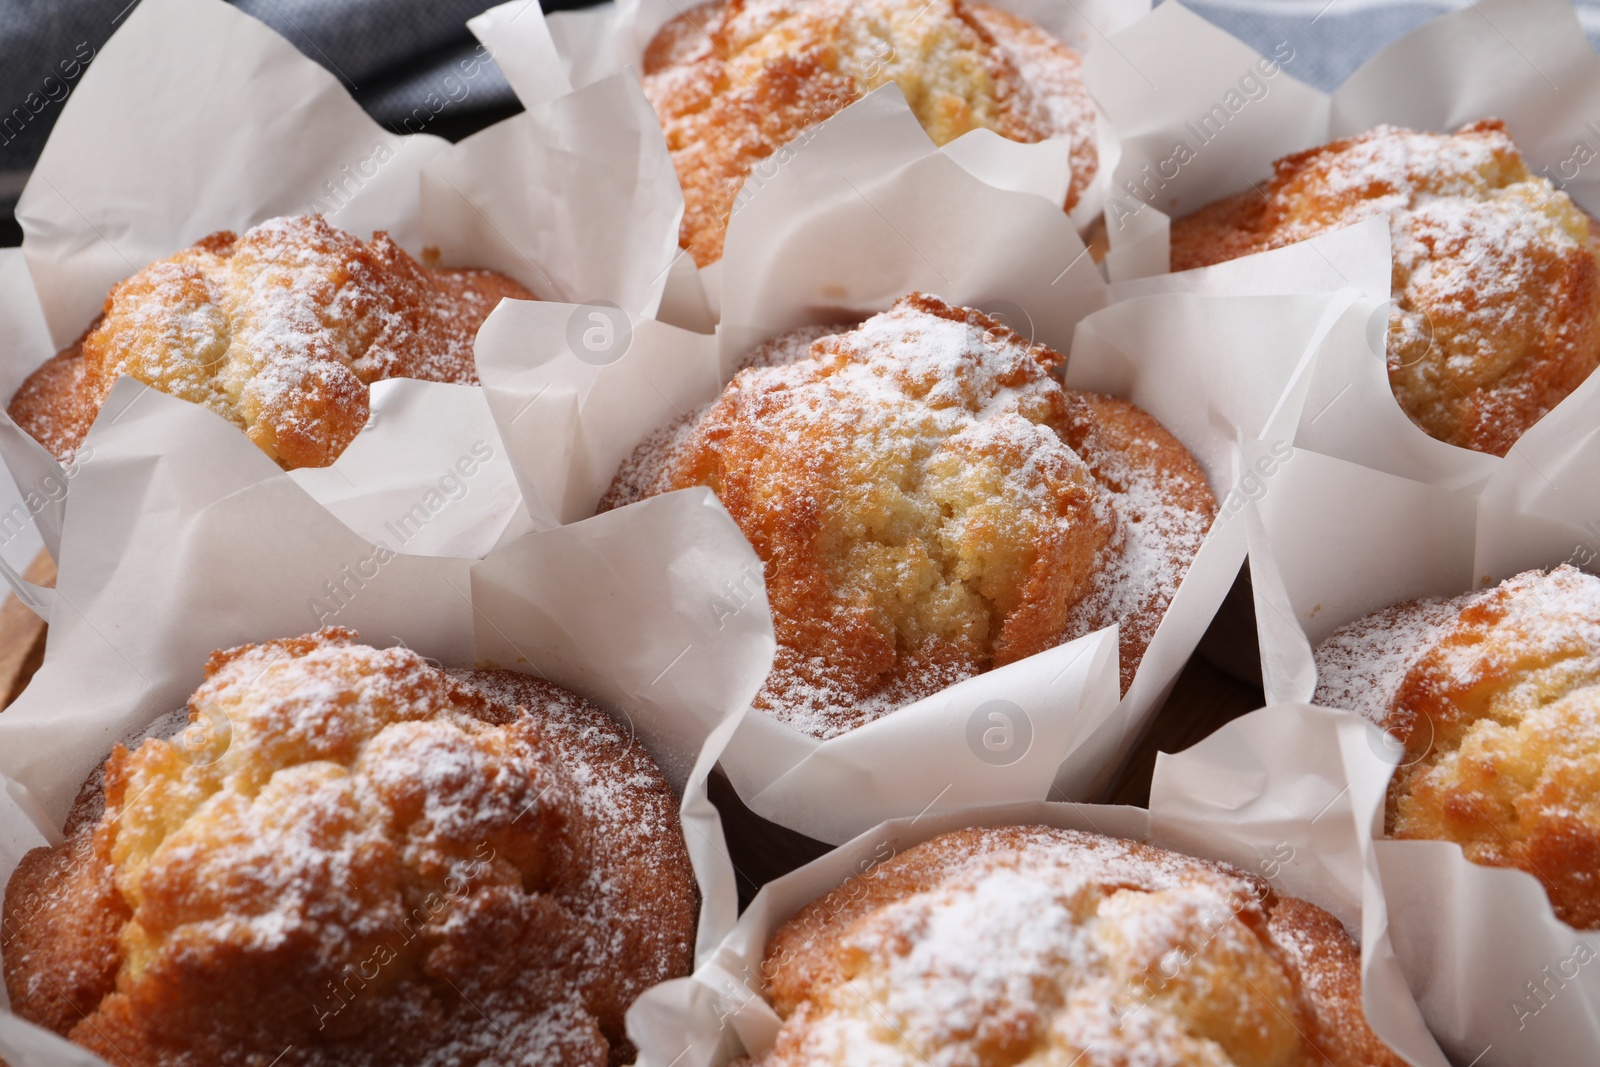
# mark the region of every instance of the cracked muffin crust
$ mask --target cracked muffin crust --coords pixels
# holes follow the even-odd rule
[[[1392,837],[1456,842],[1473,863],[1521,868],[1540,880],[1558,917],[1577,928],[1600,928],[1600,580],[1565,564],[1548,572],[1526,571],[1493,588],[1448,599],[1406,601],[1336,629],[1316,650],[1318,704],[1355,710],[1394,735],[1406,747],[1389,787],[1385,829]]]
[[[1368,1028],[1361,1006],[1359,950],[1334,917],[1303,899],[1277,896],[1264,882],[1230,867],[1118,838],[1040,826],[1010,826],[949,832],[901,853],[809,905],[773,933],[761,969],[767,995],[783,1022],[773,1048],[752,1062],[763,1067],[834,1064],[933,1064],[939,1067],[1005,1067],[1019,1063],[1086,1067],[1398,1067],[1401,1062]]]
[[[971,676],[1118,622],[1124,691],[1211,522],[1216,504],[1199,464],[1156,420],[1126,400],[1065,389],[1050,373],[1064,357],[1028,341],[982,313],[915,293],[853,328],[808,328],[772,341],[757,352],[716,401],[644,441],[619,472],[600,509],[692,485],[712,488],[763,560],[779,649],[757,705],[812,736],[832,737]]]
[[[77,449],[118,376],[124,373],[178,398],[205,406],[243,430],[260,448],[286,468],[325,466],[333,462],[368,421],[370,383],[395,376],[476,385],[472,345],[478,328],[502,298],[533,299],[532,294],[510,278],[489,270],[424,268],[381,231],[366,243],[317,216],[271,218],[240,235],[220,231],[169,258],[152,263],[110,289],[101,315],[79,341],[47,362],[23,383],[7,407],[14,421],[65,463]]]
[[[1531,172],[1500,121],[1489,118],[1447,135],[1385,126],[1278,160],[1264,185],[1207,206],[1172,223],[1171,268],[1177,272],[1288,245],[1376,216],[1389,217],[1393,257],[1392,302],[1385,345],[1389,383],[1402,410],[1430,436],[1463,447],[1502,456],[1523,433],[1583,382],[1600,362],[1600,265],[1592,222],[1569,196]]]
[[[547,682],[506,671],[442,671],[407,649],[358,646],[350,631],[331,630],[214,653],[182,734],[115,749],[100,778],[84,786],[59,845],[28,852],[6,887],[4,975],[13,1010],[119,1064],[179,1065],[540,1063],[598,1065],[632,1062],[621,1016],[639,992],[691,968],[697,894],[672,792],[647,754],[599,708]]]
[[[643,88],[659,116],[686,201],[680,241],[702,267],[721,259],[724,234],[738,192],[751,171],[804,132],[880,86],[894,82],[933,141],[940,146],[974,129],[986,128],[1016,141],[1033,142],[1056,136],[1070,137],[1072,171],[1065,209],[1073,208],[1097,170],[1095,108],[1080,80],[1080,55],[1026,20],[985,4],[959,0],[715,0],[691,9],[664,25],[645,50]]]

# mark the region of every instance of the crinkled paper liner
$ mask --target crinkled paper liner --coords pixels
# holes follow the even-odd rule
[[[589,517],[622,460],[651,432],[716,397],[749,347],[795,326],[864,317],[916,289],[995,311],[1027,335],[1071,354],[1067,384],[1128,397],[1155,415],[1197,455],[1221,504],[1221,517],[1191,567],[1124,698],[1117,697],[1115,636],[1108,630],[973,678],[845,735],[820,742],[763,714],[746,717],[722,761],[741,797],[757,814],[835,844],[884,819],[986,803],[1099,795],[1158,707],[1237,573],[1245,551],[1238,443],[1263,437],[1281,442],[1298,416],[1308,362],[1327,334],[1359,312],[1354,291],[1271,297],[1151,296],[1104,308],[1105,290],[1069,220],[1046,199],[986,185],[930,146],[891,85],[858,102],[822,126],[734,217],[728,245],[744,266],[725,277],[723,323],[714,337],[592,306],[505,301],[486,323],[478,339],[479,372],[535,525],[570,523]],[[737,612],[760,571],[719,591],[708,612]],[[991,721],[1011,730],[999,752],[978,745]]]
[[[219,229],[240,231],[275,215],[319,212],[361,238],[383,229],[415,256],[436,247],[444,265],[491,267],[511,274],[543,299],[606,299],[646,314],[656,309],[650,282],[676,254],[677,213],[656,219],[631,205],[641,192],[618,162],[620,131],[606,130],[609,156],[584,139],[613,114],[604,84],[543,111],[518,116],[454,146],[427,131],[441,97],[406,121],[407,134],[392,134],[367,117],[336,78],[258,21],[219,0],[150,0],[133,10],[67,100],[17,209],[26,236],[22,250],[0,251],[0,325],[9,340],[0,363],[0,390],[9,398],[29,373],[84,332],[115,282]],[[407,551],[482,557],[518,516],[515,483],[478,390],[430,383],[394,382],[374,387],[372,424],[331,469],[296,472],[296,479],[364,537],[384,539],[389,523],[408,527]],[[72,474],[0,413],[0,448],[22,498],[1,502],[8,541],[32,518],[54,554]],[[452,100],[467,99],[492,55],[486,46],[447,81]],[[48,611],[49,594],[18,585],[20,594]],[[605,230],[605,222],[626,216],[632,225]]]
[[[697,956],[719,943],[737,917],[734,876],[716,811],[706,796],[706,777],[770,665],[774,644],[763,594],[755,589],[751,610],[713,626],[703,608],[708,592],[758,563],[739,532],[710,493],[698,490],[658,497],[648,506],[509,541],[482,560],[396,553],[349,530],[239,433],[201,409],[123,379],[87,440],[62,538],[57,602],[44,662],[28,688],[0,717],[0,877],[8,879],[25,851],[54,840],[81,784],[116,744],[186,703],[212,650],[303,633],[328,625],[352,627],[374,646],[405,645],[448,665],[497,666],[537,673],[604,705],[655,758],[682,797],[682,824],[702,896]],[[52,1067],[100,1061],[8,1013],[0,1013],[0,1053],[12,1063]]]
[[[560,99],[574,88],[584,94],[597,84],[624,81],[629,86],[615,95],[613,119],[595,132],[591,148],[605,143],[608,136],[629,141],[629,151],[639,151],[640,125],[655,126],[654,113],[638,85],[645,48],[658,29],[687,9],[671,0],[627,0],[544,17],[526,0],[511,0],[468,22],[473,30],[494,52],[518,97],[531,109]],[[1034,144],[1013,143],[981,129],[946,145],[943,154],[981,179],[1001,187],[1032,193],[1063,204],[1070,177],[1068,140],[1058,137]],[[1039,0],[996,0],[995,5],[1026,18],[1086,55],[1149,10],[1148,0],[1085,0],[1067,5]],[[725,303],[724,288],[747,274],[744,252],[732,243],[733,228],[723,259],[700,271],[686,254],[660,280],[666,291],[659,317],[680,326],[708,329]],[[1118,152],[1116,139],[1102,117],[1096,133],[1101,170],[1072,211],[1072,220],[1085,228],[1101,215]],[[682,209],[682,195],[658,126],[659,148],[641,152],[641,177],[647,169],[655,190],[650,218]],[[788,148],[757,168],[741,195],[741,201],[759,191],[772,171],[787,165]],[[917,126],[916,140],[932,148]],[[812,135],[807,131],[794,142],[801,145]],[[578,295],[573,300],[599,299],[599,295]]]
[[[1268,474],[1247,519],[1266,697],[1277,704],[1257,716],[1282,718],[1273,743],[1239,747],[1230,726],[1208,742],[1236,772],[1232,795],[1257,797],[1276,812],[1265,832],[1313,842],[1321,800],[1307,791],[1268,795],[1258,767],[1270,767],[1274,776],[1314,775],[1319,758],[1316,730],[1295,724],[1314,716],[1337,717],[1341,734],[1364,728],[1369,750],[1348,744],[1345,774],[1320,775],[1334,788],[1380,786],[1372,820],[1363,826],[1357,855],[1322,861],[1339,880],[1367,882],[1362,916],[1364,965],[1375,989],[1374,970],[1398,962],[1437,1040],[1458,1064],[1591,1063],[1600,1050],[1600,933],[1577,930],[1557,919],[1538,880],[1521,871],[1471,864],[1454,843],[1382,839],[1382,794],[1398,751],[1355,714],[1302,708],[1316,687],[1312,648],[1339,626],[1394,603],[1422,596],[1450,596],[1493,585],[1524,570],[1570,563],[1593,571],[1600,556],[1600,394],[1574,398],[1567,434],[1553,434],[1547,420],[1521,439],[1483,485],[1456,489],[1407,479],[1309,451],[1294,451]],[[1368,1011],[1382,1008],[1369,992]]]
[[[853,879],[870,879],[878,865],[911,847],[945,832],[965,827],[1040,824],[1131,838],[1205,858],[1227,861],[1267,880],[1277,891],[1306,898],[1332,911],[1353,930],[1362,890],[1357,843],[1359,825],[1381,807],[1384,774],[1371,774],[1354,789],[1330,788],[1330,781],[1343,779],[1343,764],[1368,751],[1360,723],[1320,709],[1306,708],[1325,741],[1304,764],[1290,771],[1267,761],[1245,768],[1233,745],[1218,745],[1216,737],[1181,755],[1161,757],[1149,812],[1138,808],[1037,802],[903,818],[871,828],[819,859],[765,886],[721,945],[701,961],[692,977],[661,984],[637,1001],[628,1015],[629,1033],[640,1050],[639,1067],[722,1067],[741,1055],[765,1052],[774,1040],[781,1021],[764,998],[761,978],[766,945],[777,928],[812,900]],[[1418,1063],[1443,1065],[1436,1049],[1415,1021],[1416,1010],[1402,980],[1391,971],[1367,975],[1369,1016],[1376,1001],[1397,1018],[1411,1021]],[[1325,810],[1314,835],[1288,838],[1273,831],[1274,807],[1282,797],[1312,796]],[[1281,722],[1261,712],[1228,728],[1259,744],[1281,744]],[[1334,861],[1348,859],[1358,868],[1357,881],[1348,883]]]
[[[1531,168],[1592,213],[1600,213],[1600,62],[1566,0],[1483,0],[1458,13],[1429,21],[1383,49],[1331,96],[1294,80],[1295,56],[1304,43],[1286,39],[1265,57],[1175,2],[1167,2],[1087,57],[1084,77],[1115,130],[1122,148],[1106,210],[1112,299],[1154,292],[1186,291],[1216,294],[1306,293],[1343,288],[1360,289],[1371,301],[1367,322],[1333,337],[1317,362],[1294,441],[1298,445],[1413,479],[1449,486],[1480,484],[1503,464],[1499,458],[1437,441],[1412,423],[1393,398],[1383,357],[1391,282],[1388,226],[1379,218],[1307,242],[1210,267],[1168,275],[1168,220],[1250,188],[1270,176],[1274,159],[1384,124],[1445,132],[1482,118],[1502,118]],[[1567,421],[1600,386],[1593,378],[1538,424]]]

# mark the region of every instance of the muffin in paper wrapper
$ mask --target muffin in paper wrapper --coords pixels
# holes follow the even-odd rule
[[[612,127],[644,139],[653,125],[661,155],[641,154],[640,174],[649,166],[657,206],[682,210],[682,194],[653,111],[638,84],[645,50],[658,29],[688,9],[669,0],[627,0],[544,16],[520,0],[511,0],[469,21],[471,29],[494,53],[518,97],[532,110],[572,92],[590,93],[595,86],[625,79],[630,89],[616,93],[613,117],[595,137],[603,138]],[[1069,145],[1061,136],[1030,144],[1015,143],[981,128],[948,143],[939,153],[985,181],[1064,204],[1070,178]],[[1149,10],[1148,0],[1086,0],[1080,3],[1057,4],[1031,0],[995,0],[993,6],[1025,18],[1084,56]],[[662,280],[667,287],[660,318],[692,328],[706,328],[720,316],[727,286],[738,284],[750,268],[743,255],[762,255],[760,247],[746,247],[736,256],[731,241],[722,260],[701,269],[685,254]],[[1095,137],[1100,169],[1071,212],[1076,225],[1086,228],[1101,212],[1118,152],[1115,136],[1101,115]],[[787,167],[797,146],[811,139],[810,132],[757,167],[735,206],[735,217],[747,209],[748,202],[762,197],[772,174]],[[863,144],[858,161],[860,171],[876,177],[895,162]],[[925,153],[934,149],[915,121],[901,134]],[[839,250],[838,265],[846,267],[852,258],[848,247]],[[570,298],[578,301],[602,299],[603,293]],[[894,105],[910,117],[903,98]],[[590,139],[585,146],[597,150],[601,142]]]
[[[1045,825],[1127,838],[1203,858],[1228,862],[1267,881],[1279,893],[1303,897],[1334,913],[1354,935],[1358,933],[1359,881],[1353,911],[1350,888],[1303,864],[1312,848],[1357,864],[1357,825],[1383,803],[1381,775],[1370,775],[1364,789],[1345,790],[1327,807],[1314,841],[1286,838],[1256,831],[1273,815],[1274,799],[1284,791],[1315,791],[1328,785],[1315,772],[1339,776],[1339,745],[1320,750],[1321,766],[1297,767],[1292,774],[1264,762],[1249,784],[1267,787],[1247,797],[1236,785],[1237,810],[1219,811],[1211,803],[1213,778],[1225,779],[1242,769],[1214,746],[1215,738],[1178,757],[1163,756],[1149,812],[1133,807],[1035,802],[901,818],[873,827],[813,862],[765,886],[724,942],[700,963],[692,977],[663,983],[638,1000],[628,1014],[629,1033],[640,1050],[639,1067],[723,1067],[744,1054],[759,1054],[771,1047],[781,1021],[763,994],[765,948],[776,929],[810,902],[857,878],[868,884],[881,863],[939,834],[970,826]],[[1419,1067],[1446,1067],[1445,1061],[1416,1020],[1416,1007],[1398,976],[1380,969],[1363,974],[1365,1011],[1373,1030]],[[1259,724],[1258,715],[1230,726],[1247,734]],[[1206,811],[1208,821],[1195,818],[1196,811]]]
[[[381,229],[415,257],[438,248],[441,265],[499,269],[545,299],[604,298],[646,314],[656,310],[649,283],[676,254],[676,214],[653,221],[630,207],[640,190],[599,177],[613,173],[613,159],[550,152],[563,129],[593,127],[602,104],[577,99],[544,115],[522,115],[454,146],[426,131],[394,134],[368,118],[337,78],[259,22],[220,0],[152,0],[131,11],[68,98],[16,210],[25,235],[22,249],[0,250],[0,322],[10,339],[0,363],[0,388],[8,400],[29,374],[84,332],[115,283],[221,229],[239,232],[274,216],[318,213],[365,241]],[[479,454],[463,505],[430,514],[405,544],[406,551],[481,557],[518,518],[520,499],[480,391],[473,387],[395,379],[374,384],[370,425],[331,468],[302,469],[293,476],[344,521],[368,538],[395,537],[384,531],[468,454]],[[47,549],[56,552],[66,497],[75,478],[5,415],[0,415],[0,449],[22,499],[0,508],[20,526],[35,521]],[[631,213],[634,228],[608,238],[592,228],[578,241],[569,232],[582,219],[615,217]],[[493,58],[485,47],[449,76],[464,99]]]
[[[1171,290],[1215,294],[1301,293],[1356,288],[1373,300],[1368,321],[1331,342],[1312,375],[1294,443],[1415,480],[1453,486],[1480,484],[1506,461],[1435,439],[1413,423],[1392,396],[1384,356],[1391,284],[1390,229],[1382,216],[1298,244],[1169,275],[1168,222],[1268,179],[1275,159],[1385,124],[1446,133],[1485,117],[1502,119],[1533,174],[1548,179],[1590,214],[1600,213],[1600,167],[1582,162],[1600,157],[1600,64],[1570,4],[1560,0],[1487,0],[1423,24],[1381,50],[1330,96],[1295,80],[1295,57],[1305,43],[1287,39],[1263,56],[1176,2],[1165,3],[1085,59],[1085,78],[1122,145],[1105,214],[1113,299]],[[1544,418],[1554,419],[1600,386],[1594,376]]]
[[[1454,489],[1402,478],[1310,451],[1295,451],[1275,472],[1250,510],[1250,555],[1268,708],[1252,716],[1260,735],[1270,722],[1273,741],[1250,743],[1235,723],[1203,743],[1230,772],[1213,776],[1209,801],[1190,813],[1196,827],[1208,825],[1245,797],[1273,813],[1255,822],[1255,833],[1315,841],[1321,803],[1316,789],[1287,790],[1270,799],[1259,784],[1266,772],[1321,782],[1321,794],[1378,787],[1370,822],[1362,823],[1357,858],[1320,859],[1321,877],[1362,886],[1362,940],[1367,973],[1393,959],[1403,973],[1432,1032],[1454,1062],[1493,1065],[1588,1062],[1600,1051],[1600,979],[1589,962],[1600,956],[1600,932],[1577,929],[1558,919],[1541,884],[1525,871],[1474,864],[1450,841],[1384,838],[1383,795],[1403,749],[1353,711],[1306,707],[1317,686],[1312,649],[1338,627],[1395,603],[1419,597],[1451,597],[1492,586],[1525,570],[1570,564],[1594,572],[1600,549],[1593,516],[1600,513],[1600,489],[1592,474],[1600,462],[1599,405],[1592,396],[1544,420],[1519,441],[1484,485]],[[1320,738],[1337,735],[1346,753],[1342,775],[1318,773]]]
[[[756,562],[740,533],[711,494],[695,490],[656,498],[649,508],[510,540],[483,559],[409,555],[353,533],[233,428],[205,411],[124,378],[87,441],[62,537],[59,583],[44,662],[27,688],[0,718],[0,877],[8,878],[27,850],[54,841],[80,787],[119,741],[137,736],[189,699],[213,650],[305,633],[330,624],[354,629],[373,646],[404,645],[447,666],[498,667],[538,674],[598,703],[654,758],[681,799],[681,819],[701,898],[696,954],[710,951],[733,925],[737,910],[734,875],[716,811],[706,796],[706,777],[767,670],[775,646],[763,593],[756,589],[751,609],[715,627],[702,609],[707,590]],[[8,1013],[0,1013],[0,1052],[11,1062],[53,1067],[97,1062],[90,1054]]]
[[[969,679],[856,730],[821,742],[762,713],[746,717],[722,762],[741,797],[758,815],[835,844],[884,819],[987,803],[1099,795],[1152,717],[1233,580],[1245,552],[1239,442],[1266,437],[1284,449],[1302,399],[1305,369],[1325,336],[1359,312],[1357,291],[1285,296],[1215,298],[1185,294],[1157,295],[1104,307],[1105,290],[1068,218],[1043,198],[987,185],[930,148],[891,85],[830,119],[731,221],[722,325],[711,336],[599,307],[505,301],[484,325],[477,347],[480,374],[535,525],[571,523],[590,517],[622,461],[653,431],[718,396],[742,357],[757,343],[796,327],[867,317],[912,290],[996,312],[1023,335],[1067,353],[1066,385],[1124,396],[1151,413],[1196,455],[1220,504],[1219,517],[1183,580],[1126,696],[1118,696],[1115,634],[1107,630]],[[1004,767],[977,757],[967,741],[969,718],[994,699],[1010,702],[1018,756]],[[873,173],[860,157],[901,152],[897,166]],[[894,216],[890,227],[845,183]],[[848,195],[804,197],[831,182]],[[737,591],[719,590],[727,611],[738,608]],[[855,258],[831,254],[840,244],[860,251]]]

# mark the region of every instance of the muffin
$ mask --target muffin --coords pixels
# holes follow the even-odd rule
[[[476,385],[473,344],[478,327],[503,297],[534,299],[520,284],[496,271],[423,267],[381,231],[367,243],[314,215],[270,219],[241,235],[221,231],[164,260],[153,263],[111,288],[101,315],[81,338],[30,376],[11,399],[8,410],[16,423],[65,463],[73,456],[118,376],[124,373],[172,395],[204,406],[233,423],[285,468],[326,466],[334,461],[368,421],[370,383],[395,376]]]
[[[1600,272],[1591,220],[1567,195],[1530,171],[1500,121],[1486,119],[1447,135],[1385,126],[1278,160],[1271,180],[1172,223],[1171,269],[1183,271],[1290,244],[1379,215],[1388,215],[1393,249],[1392,295],[1386,344],[1389,381],[1399,405],[1417,426],[1442,442],[1502,456],[1520,436],[1580,384],[1600,362]]]
[[[330,630],[216,653],[189,704],[189,725],[177,736],[117,749],[75,803],[61,844],[27,853],[5,893],[5,980],[13,1011],[118,1065],[466,1064],[517,1062],[591,1066],[632,1062],[622,1014],[639,992],[691,968],[696,891],[673,795],[655,765],[602,710],[553,685],[510,672],[439,670],[409,650],[362,647],[350,631]]]
[[[1121,679],[1124,691],[1215,514],[1216,504],[1201,467],[1155,419],[1126,400],[1066,389],[1050,374],[1064,359],[979,312],[915,293],[853,328],[808,327],[759,348],[716,401],[649,437],[624,464],[600,505],[602,510],[691,485],[713,489],[763,561],[778,644],[777,658],[755,705],[816,738],[835,736],[985,670],[1011,663],[1113,623],[1120,624]]]
[[[1095,108],[1080,80],[1080,55],[1027,21],[988,5],[960,0],[715,0],[684,12],[661,28],[645,50],[643,88],[660,119],[686,200],[680,240],[701,267],[721,259],[725,229],[740,188],[756,167],[808,130],[885,83],[896,82],[928,135],[940,146],[976,128],[987,128],[1015,141],[1035,142],[1059,135],[1071,139],[1071,179],[1065,209],[1073,208],[1097,170]]]
[[[762,971],[766,992],[783,1022],[773,1048],[753,1061],[761,1067],[833,1064],[1055,1064],[1079,1067],[1397,1067],[1404,1062],[1371,1033],[1361,1007],[1359,950],[1334,917],[1306,901],[1276,895],[1267,884],[1236,869],[1121,839],[1037,825],[950,832],[906,851],[811,904],[777,930],[768,944]]]
[[[1388,790],[1386,829],[1392,838],[1454,841],[1473,863],[1522,869],[1541,881],[1557,916],[1576,928],[1600,929],[1600,580],[1564,564],[1550,572],[1528,571],[1489,589],[1448,599],[1407,601],[1354,621],[1331,634],[1316,650],[1318,704],[1355,710],[1390,732],[1405,749]]]

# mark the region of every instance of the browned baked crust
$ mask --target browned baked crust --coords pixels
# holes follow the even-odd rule
[[[1387,831],[1394,837],[1453,841],[1473,863],[1521,868],[1542,881],[1557,916],[1577,928],[1600,928],[1600,596],[1600,580],[1564,565],[1550,572],[1528,571],[1487,590],[1447,600],[1411,601],[1356,620],[1331,634],[1317,649],[1318,703],[1360,711],[1404,742],[1405,751],[1388,792]]]
[[[753,169],[799,135],[884,83],[897,82],[929,135],[940,144],[984,126],[1014,140],[1032,142],[1059,135],[1072,138],[1072,176],[1066,206],[1070,211],[1096,172],[1095,109],[1080,80],[1080,56],[1027,21],[993,7],[962,0],[715,0],[689,10],[664,26],[645,49],[643,87],[659,115],[686,200],[680,240],[702,267],[721,258],[724,232],[738,192]]]
[[[1124,689],[1214,516],[1215,501],[1198,464],[1153,418],[1125,400],[1067,390],[1049,373],[1063,358],[979,312],[915,293],[851,330],[806,329],[778,339],[756,353],[715,403],[643,442],[601,503],[602,510],[658,493],[697,485],[712,487],[763,560],[779,646],[775,666],[756,704],[815,737],[834,736],[986,669],[1013,662],[1112,623],[1120,623]]]
[[[1600,269],[1590,220],[1567,195],[1530,171],[1499,120],[1472,123],[1449,135],[1383,127],[1280,159],[1266,184],[1210,205],[1172,223],[1171,269],[1191,269],[1294,243],[1387,212],[1394,253],[1387,359],[1391,387],[1401,407],[1416,424],[1439,440],[1502,456],[1521,434],[1577,387],[1600,363]]]
[[[507,672],[440,671],[409,650],[359,647],[350,631],[333,630],[216,653],[190,704],[192,727],[181,736],[114,750],[99,788],[81,795],[63,845],[30,851],[6,887],[4,975],[14,1011],[120,1064],[463,1064],[517,1062],[597,1065],[631,1062],[622,1013],[642,990],[691,968],[696,894],[674,796],[648,755],[602,710],[546,682]]]
[[[1403,1062],[1372,1033],[1361,1010],[1359,951],[1335,918],[1304,900],[1278,897],[1266,883],[1235,869],[1126,840],[1040,826],[1014,826],[949,832],[891,858],[812,903],[778,929],[768,943],[761,976],[769,999],[784,1022],[773,1049],[754,1061],[764,1067],[872,1062],[1007,1064],[1025,1062],[1073,1063],[1088,1067],[1226,1065],[1273,1067],[1396,1067]]]
[[[368,386],[381,378],[406,377],[444,382],[477,383],[472,346],[478,327],[502,298],[533,299],[519,283],[493,271],[424,268],[381,231],[366,243],[313,215],[270,219],[239,236],[222,231],[165,260],[156,261],[112,288],[100,316],[83,337],[27,378],[7,408],[18,424],[65,463],[74,453],[119,374],[127,374],[170,394],[205,406],[231,421],[285,468],[324,466],[333,462],[369,419]]]

